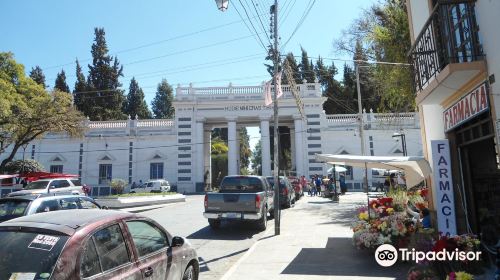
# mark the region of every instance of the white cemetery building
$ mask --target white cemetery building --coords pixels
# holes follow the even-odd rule
[[[109,179],[121,178],[131,183],[159,178],[167,179],[180,192],[203,192],[205,173],[211,182],[211,131],[215,128],[228,128],[228,173],[232,175],[238,172],[239,150],[237,129],[243,127],[260,127],[262,146],[262,175],[272,175],[271,149],[273,125],[273,106],[264,106],[263,86],[230,86],[224,87],[177,87],[174,100],[175,119],[126,120],[114,121],[88,121],[84,138],[72,138],[59,134],[48,134],[42,139],[34,141],[17,153],[16,159],[29,158],[39,161],[48,171],[78,174],[83,182],[92,187],[93,196],[110,194]],[[297,86],[304,108],[304,117],[300,114],[289,86],[283,86],[284,95],[279,100],[279,126],[289,128],[290,133],[281,137],[290,137],[292,168],[299,175],[311,176],[315,174],[326,175],[331,166],[315,161],[315,153],[345,154],[361,154],[358,114],[325,115],[322,104],[326,100],[318,83],[304,83]],[[403,155],[402,143],[396,141],[392,136],[396,132],[405,134],[408,155],[422,155],[420,124],[417,113],[385,114],[374,113],[370,109],[363,114],[365,138],[365,148],[367,155]],[[362,191],[363,170],[347,168],[346,182],[350,191]],[[369,170],[368,177],[370,186],[377,181]]]

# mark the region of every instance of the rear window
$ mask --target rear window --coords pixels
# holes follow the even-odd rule
[[[268,182],[271,186],[272,187],[274,187],[274,177],[268,177],[266,178]],[[280,178],[280,188],[285,188],[285,182],[283,178]]]
[[[0,201],[0,221],[3,221],[11,219],[18,217],[23,216],[26,210],[30,203],[30,201],[20,200],[8,200],[6,201]]]
[[[30,232],[4,231],[0,231],[0,259],[0,279],[29,279],[49,279],[54,269],[55,265],[69,236],[49,234],[45,234]]]
[[[32,182],[28,184],[27,184],[25,188],[28,189],[45,189],[47,187],[48,181],[34,181],[36,182]]]
[[[75,186],[81,186],[81,181],[78,179],[74,179],[70,180]]]
[[[227,192],[247,193],[251,193],[260,192],[264,190],[263,184],[261,180],[257,178],[253,177],[225,177],[221,183],[220,192],[224,192],[229,193]]]

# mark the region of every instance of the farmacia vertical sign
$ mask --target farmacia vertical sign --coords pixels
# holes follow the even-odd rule
[[[456,235],[456,224],[455,211],[453,187],[451,169],[450,153],[448,140],[431,140],[433,163],[434,183],[436,192],[437,208],[438,230],[444,234],[451,235]]]

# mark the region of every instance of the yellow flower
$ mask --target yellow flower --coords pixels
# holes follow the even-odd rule
[[[394,211],[394,209],[392,208],[387,208],[386,210],[388,214],[392,214]]]
[[[366,212],[360,212],[358,216],[360,220],[368,220],[368,213]]]

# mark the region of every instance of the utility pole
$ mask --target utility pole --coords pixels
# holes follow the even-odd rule
[[[360,87],[359,70],[359,61],[356,60],[355,63],[356,74],[357,86],[357,90],[358,108],[359,112],[358,112],[360,136],[361,142],[361,150],[362,156],[366,156],[365,147],[364,130],[363,117],[362,104]],[[366,191],[368,194],[369,188],[368,190],[367,169],[367,164],[365,160],[364,169],[364,174],[363,183]]]
[[[278,29],[278,0],[275,0],[273,6],[271,6],[271,13],[273,16],[272,26],[274,41],[274,46],[272,50],[273,54],[274,70],[273,76],[274,94],[274,159],[273,163],[274,191],[274,211],[275,231],[275,235],[280,235],[280,200],[279,202],[280,194],[279,171],[279,157],[278,124],[279,126],[278,117],[278,104],[277,91],[278,87],[277,80],[277,76],[279,69],[279,61],[280,59],[278,46],[279,42]]]

